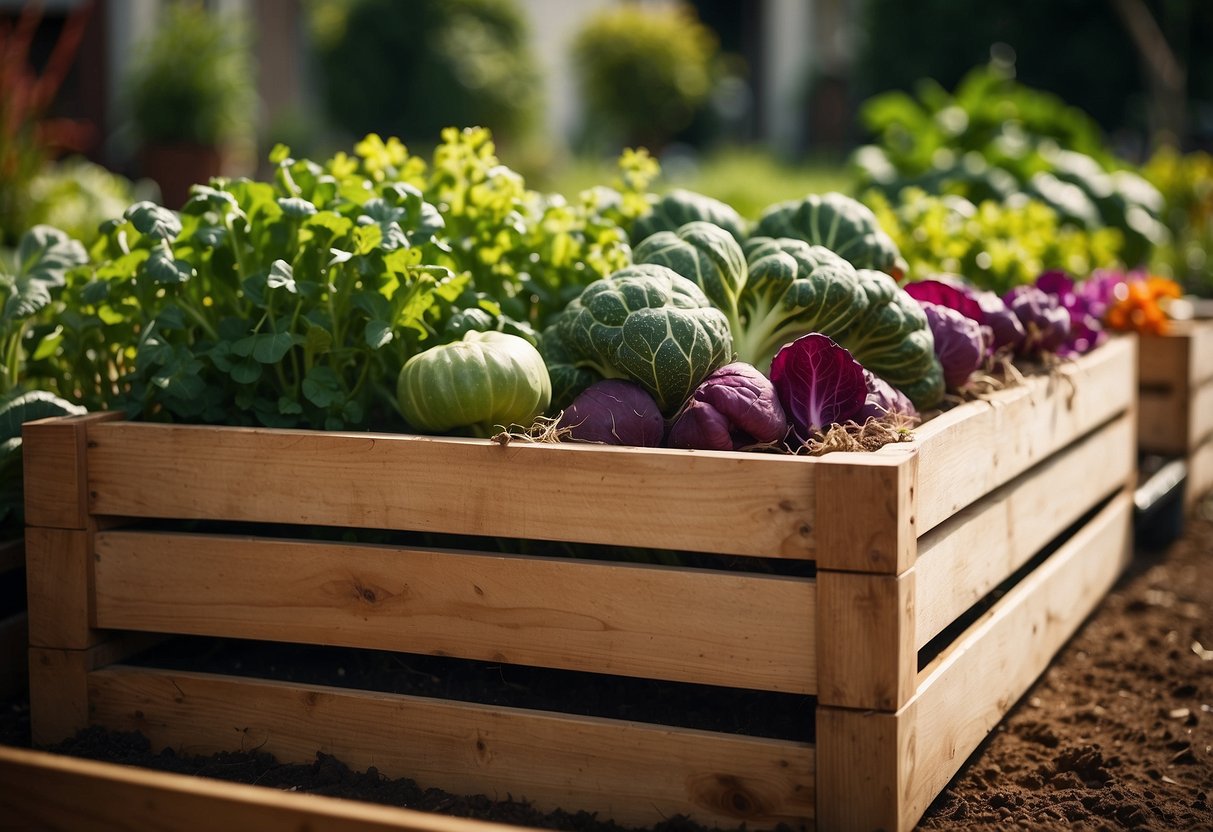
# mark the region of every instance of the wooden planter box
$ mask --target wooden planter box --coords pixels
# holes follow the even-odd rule
[[[1189,505],[1213,486],[1213,320],[1176,321],[1173,333],[1163,336],[1142,336],[1140,341],[1139,364],[1140,397],[1138,431],[1138,445],[1141,452],[1186,458],[1188,467],[1185,500]]]
[[[22,691],[28,680],[27,647],[28,643],[27,614],[24,609],[0,609],[0,698],[12,697]],[[23,541],[19,539],[0,542],[0,581],[15,582],[20,580],[20,572],[25,566]]]
[[[1111,586],[1130,556],[1137,341],[1121,337],[1057,373],[950,411],[916,430],[915,439],[871,454],[834,454],[818,458],[439,438],[130,423],[100,415],[44,421],[25,426],[32,719],[35,743],[53,742],[90,723],[144,732],[152,741],[200,753],[255,744],[285,760],[311,760],[317,751],[455,792],[523,796],[543,808],[588,809],[626,824],[648,824],[681,812],[707,824],[908,830]],[[614,719],[122,664],[141,639],[168,633],[356,647],[806,695],[804,721],[816,728],[814,741],[747,736]],[[416,531],[658,549],[815,562],[806,577],[636,563],[332,542],[297,537],[164,531],[165,520],[203,520]]]

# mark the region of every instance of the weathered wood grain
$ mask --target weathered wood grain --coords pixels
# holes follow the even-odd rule
[[[595,810],[624,824],[649,825],[681,811],[707,824],[769,826],[785,822],[795,828],[811,826],[814,808],[815,758],[812,745],[602,719],[296,684],[119,666],[89,674],[95,721],[115,729],[143,731],[155,746],[171,745],[183,753],[207,753],[222,749],[259,748],[287,762],[308,762],[320,751],[334,755],[357,770],[373,765],[388,776],[410,776],[422,784],[460,793],[526,798],[545,811],[562,806]]]
[[[503,446],[486,440],[130,423],[113,423],[90,430],[89,479],[92,513],[102,515],[252,521],[425,531],[805,559],[813,555],[814,466],[809,459],[788,456],[513,442]]]
[[[437,550],[240,537],[116,531],[96,534],[96,627],[173,632],[393,650],[738,687],[805,693],[816,692],[815,585],[813,580],[668,567]]]

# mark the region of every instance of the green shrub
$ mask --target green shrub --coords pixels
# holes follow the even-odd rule
[[[625,4],[600,13],[583,28],[574,43],[573,54],[587,119],[586,127],[588,143],[642,145],[658,149],[689,125],[706,102],[713,86],[713,64],[719,47],[715,36],[686,6],[651,8]]]
[[[540,80],[530,49],[525,21],[514,0],[325,0],[313,4],[312,12],[325,108],[342,129],[356,135],[374,132],[413,141],[432,142],[442,129],[454,125],[481,125],[506,142],[524,135],[539,114]]]
[[[252,122],[254,97],[253,71],[243,28],[229,16],[219,20],[194,3],[176,3],[168,7],[153,35],[138,45],[132,61],[129,83],[131,112],[138,138],[145,143],[168,143],[187,142],[208,145],[220,144],[242,136]]]

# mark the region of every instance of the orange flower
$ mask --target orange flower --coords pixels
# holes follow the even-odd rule
[[[1166,313],[1166,305],[1171,299],[1181,297],[1182,291],[1175,281],[1157,276],[1130,280],[1125,286],[1125,291],[1117,293],[1116,300],[1109,308],[1105,316],[1106,322],[1110,328],[1123,331],[1131,330],[1144,334],[1165,334],[1169,329],[1170,321]]]

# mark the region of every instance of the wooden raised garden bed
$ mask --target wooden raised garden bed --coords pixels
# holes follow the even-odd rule
[[[588,809],[626,824],[648,824],[681,812],[707,824],[908,830],[1111,586],[1130,556],[1137,341],[1122,337],[1050,375],[954,409],[918,428],[914,439],[871,454],[833,454],[818,458],[416,437],[130,423],[103,414],[31,423],[25,429],[33,734],[35,743],[51,743],[89,724],[144,732],[153,743],[198,753],[256,745],[286,761],[309,761],[317,752],[454,792],[525,797],[541,808]],[[578,714],[574,705],[537,710],[123,662],[156,634],[182,634],[397,651],[803,697],[798,719],[813,739],[758,736]],[[494,551],[315,539],[314,528],[395,530],[586,544],[604,559],[504,555]],[[611,559],[612,547],[645,547],[700,555],[674,566]],[[749,572],[736,563],[794,566]]]
[[[1138,432],[1138,448],[1146,453],[1186,458],[1188,468],[1184,499],[1189,506],[1200,496],[1213,487],[1213,320],[1175,321],[1172,333],[1161,336],[1141,336],[1139,366],[1140,398]]]

